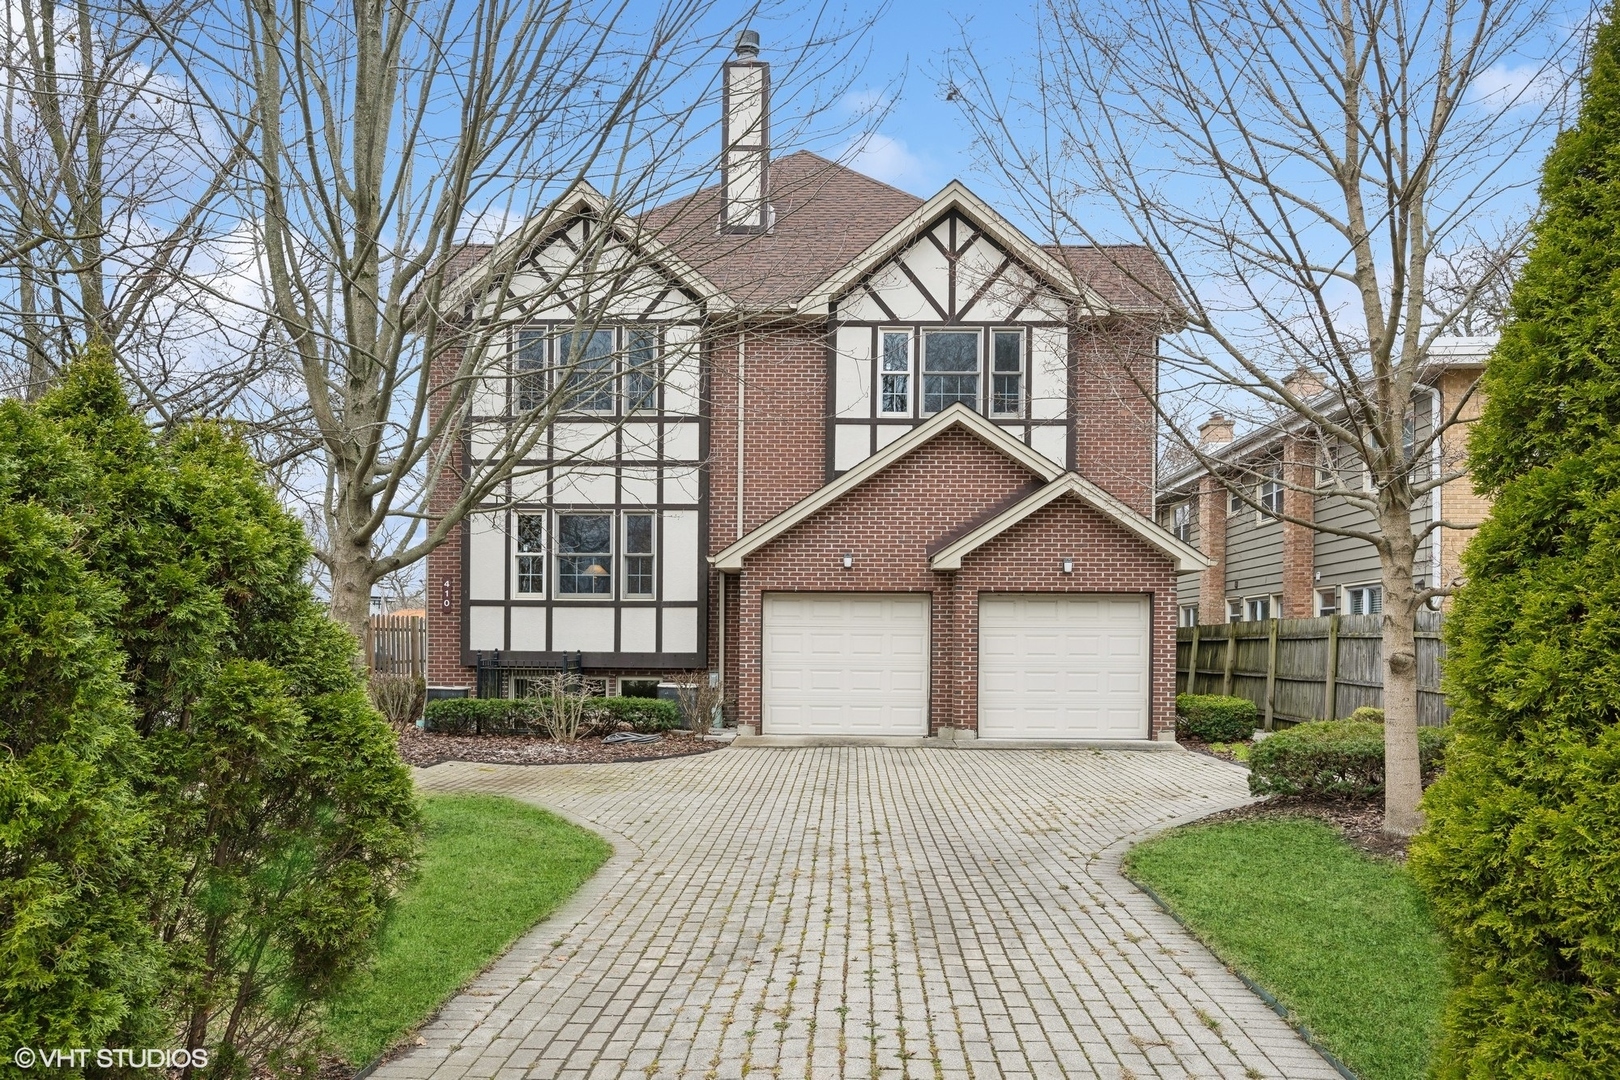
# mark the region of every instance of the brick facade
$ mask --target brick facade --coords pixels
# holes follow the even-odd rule
[[[427,685],[435,687],[474,687],[474,670],[462,666],[464,573],[463,560],[464,526],[457,525],[443,544],[429,553],[426,561],[425,598],[427,629]],[[463,487],[459,479],[463,472],[463,449],[459,446],[451,446],[453,461],[435,489],[428,505],[429,515],[442,515],[461,494]],[[435,359],[432,377],[436,389],[429,401],[430,423],[436,423],[448,400],[450,383],[461,361],[460,351],[447,351]]]
[[[1464,396],[1479,377],[1478,370],[1462,369],[1446,372],[1438,382],[1442,417],[1447,417],[1462,403],[1457,424],[1442,434],[1441,467],[1448,471],[1462,467],[1466,458],[1466,442],[1473,421],[1478,419],[1483,403],[1483,394],[1477,389],[1464,401]],[[1459,525],[1478,525],[1490,512],[1490,500],[1475,493],[1471,476],[1465,475],[1442,484],[1440,494],[1441,513],[1444,520]],[[1439,530],[1441,561],[1438,584],[1448,586],[1462,578],[1461,553],[1474,533],[1472,529],[1448,529]]]
[[[1200,573],[1199,621],[1206,623],[1226,621],[1226,586],[1227,576],[1226,553],[1228,493],[1226,489],[1214,476],[1205,474],[1201,479],[1196,499],[1199,518],[1199,547],[1202,553],[1212,561],[1212,565]]]
[[[1282,603],[1281,618],[1307,618],[1315,616],[1315,533],[1310,523],[1314,521],[1315,497],[1315,449],[1309,441],[1295,437],[1284,439],[1283,479],[1284,519],[1281,524],[1282,538]]]
[[[730,642],[737,715],[742,722],[757,722],[760,717],[763,593],[776,591],[921,592],[931,594],[931,731],[947,726],[977,729],[977,604],[981,592],[1095,592],[1147,594],[1153,599],[1151,714],[1153,731],[1173,729],[1174,574],[1167,558],[1106,517],[1070,498],[1053,503],[968,556],[959,572],[941,573],[928,568],[929,548],[996,506],[1034,486],[1037,478],[963,431],[948,431],[897,462],[783,536],[750,555],[733,584],[738,606]],[[844,570],[839,556],[852,552],[855,566]],[[1074,573],[1062,574],[1061,560],[1074,559]]]
[[[1143,389],[1155,387],[1157,335],[1152,325],[1115,320],[1080,325],[1070,332],[1071,371],[1070,410],[1073,422],[1072,468],[1146,517],[1153,515],[1155,468],[1154,451],[1157,420],[1153,406]]]

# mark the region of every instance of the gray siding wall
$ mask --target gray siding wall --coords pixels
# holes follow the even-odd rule
[[[1229,598],[1280,594],[1282,587],[1282,523],[1277,519],[1260,515],[1251,507],[1244,505],[1240,510],[1227,516],[1227,565],[1225,595]],[[1214,621],[1225,621],[1225,615],[1223,611]]]
[[[1178,608],[1182,605],[1198,603],[1199,599],[1201,574],[1197,572],[1178,574],[1177,585],[1177,600]],[[1191,502],[1193,514],[1190,542],[1193,547],[1203,550],[1199,521],[1197,501],[1195,497]],[[1159,523],[1168,530],[1174,530],[1174,508],[1186,500],[1174,500],[1164,505],[1160,512]],[[1199,617],[1204,620],[1208,616],[1201,612]]]

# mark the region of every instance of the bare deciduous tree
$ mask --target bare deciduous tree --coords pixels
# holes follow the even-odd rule
[[[1468,314],[1498,287],[1523,235],[1515,230],[1480,266],[1459,257],[1481,219],[1517,213],[1535,178],[1520,157],[1546,143],[1564,100],[1563,65],[1579,38],[1544,0],[1135,0],[1112,6],[1048,0],[1026,90],[1009,96],[969,45],[948,68],[948,90],[977,130],[987,161],[1057,241],[1122,239],[1149,245],[1168,265],[1174,283],[1134,282],[1185,311],[1185,332],[1166,338],[1164,415],[1177,395],[1251,400],[1274,416],[1294,417],[1369,483],[1347,483],[1331,468],[1325,486],[1289,484],[1307,498],[1329,493],[1370,514],[1370,528],[1340,528],[1282,513],[1285,518],[1372,544],[1382,564],[1387,772],[1385,829],[1407,835],[1421,826],[1414,618],[1421,605],[1448,592],[1447,583],[1415,584],[1414,559],[1426,534],[1451,522],[1413,522],[1414,505],[1460,470],[1435,452],[1467,403],[1457,400],[1418,438],[1409,424],[1414,394],[1438,368],[1436,341],[1467,327]],[[1257,508],[1254,493],[1181,428],[1172,429],[1181,447]],[[1302,367],[1316,377],[1289,385],[1288,375]]]
[[[301,0],[249,0],[241,6],[205,6],[187,26],[164,28],[172,65],[245,157],[238,197],[262,250],[263,305],[298,377],[296,398],[283,415],[287,461],[311,446],[319,463],[312,518],[337,620],[358,631],[364,626],[373,584],[421,560],[521,467],[553,420],[604,376],[579,348],[523,390],[501,424],[474,425],[472,407],[491,379],[506,384],[512,329],[546,308],[568,307],[577,330],[593,330],[658,257],[639,243],[634,215],[709,176],[720,148],[711,128],[698,143],[693,117],[709,95],[716,50],[729,47],[738,23],[715,15],[713,0],[669,0],[646,12],[613,2],[484,0],[438,5],[419,0],[320,7]],[[836,70],[858,35],[820,25],[786,67],[803,84]],[[566,266],[533,267],[535,242],[577,222]],[[480,257],[479,292],[449,293],[474,254]],[[503,236],[491,249],[468,242],[477,233]]]

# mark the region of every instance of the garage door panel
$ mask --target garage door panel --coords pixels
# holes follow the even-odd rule
[[[928,688],[928,599],[905,595],[865,594],[767,594],[764,599],[765,643],[762,713],[762,730],[769,734],[926,735]]]
[[[1146,596],[987,595],[980,598],[980,733],[982,737],[1039,739],[1144,738],[1148,736],[1148,700],[1149,606]]]

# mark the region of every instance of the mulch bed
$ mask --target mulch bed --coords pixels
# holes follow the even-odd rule
[[[1324,821],[1338,829],[1348,842],[1360,850],[1378,857],[1405,860],[1407,840],[1382,833],[1383,805],[1382,796],[1330,798],[1307,796],[1270,796],[1263,801],[1212,815],[1200,822],[1216,822],[1275,817],[1310,817]],[[1182,737],[1178,739],[1187,749],[1246,767],[1225,744],[1218,750],[1196,739]]]
[[[399,734],[400,757],[413,766],[427,767],[451,761],[533,765],[632,762],[690,755],[722,749],[727,744],[717,741],[706,741],[689,731],[664,732],[659,742],[648,744],[629,743],[604,745],[600,737],[585,738],[572,743],[558,743],[540,736],[505,736],[434,733],[408,727]]]

